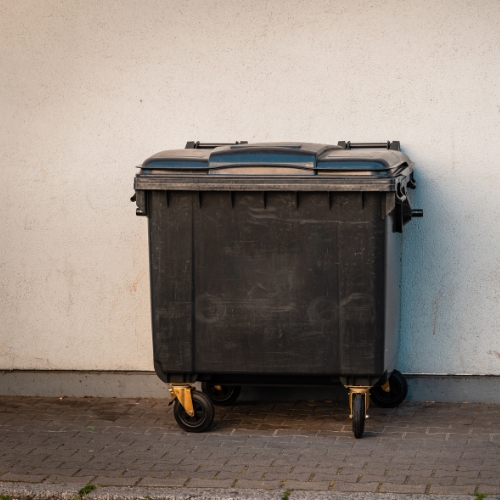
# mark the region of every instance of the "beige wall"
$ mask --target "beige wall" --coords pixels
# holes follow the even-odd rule
[[[499,0],[395,1],[303,1],[31,0],[0,0],[0,133],[2,204],[0,268],[1,281],[0,368],[152,370],[149,311],[146,220],[135,217],[130,198],[135,165],[159,150],[182,147],[187,140],[297,140],[321,142],[399,140],[416,164],[420,186],[415,205],[425,209],[425,219],[412,223],[405,235],[403,335],[400,368],[410,372],[500,373],[500,159],[500,4]]]

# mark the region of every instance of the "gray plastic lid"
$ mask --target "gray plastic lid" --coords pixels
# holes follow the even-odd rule
[[[357,171],[375,171],[392,170],[404,164],[412,165],[410,159],[400,151],[379,148],[351,149],[344,149],[337,145],[306,143],[282,142],[284,143],[263,143],[228,145],[211,149],[180,149],[163,151],[152,156],[143,163],[141,169],[190,170],[201,170],[208,171],[224,169],[230,169],[232,175],[238,175],[238,167],[243,175],[246,169],[240,167],[259,167],[258,170],[264,171],[266,167],[271,167],[274,172],[278,166],[280,175],[293,175],[295,169],[301,170],[326,171],[350,172]]]

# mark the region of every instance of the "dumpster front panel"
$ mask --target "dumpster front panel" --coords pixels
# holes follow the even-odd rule
[[[154,355],[162,370],[168,373],[215,373],[332,375],[353,374],[382,374],[384,370],[384,328],[387,321],[386,300],[392,297],[385,292],[386,239],[390,237],[386,221],[381,217],[382,193],[274,192],[176,192],[152,191],[149,198]]]
[[[338,370],[338,223],[329,210],[327,194],[300,193],[297,207],[297,195],[293,193],[255,193],[235,193],[231,201],[229,193],[204,193],[202,206],[195,210],[195,273],[196,347],[205,354],[194,364],[197,371],[206,372],[304,373],[330,373]]]

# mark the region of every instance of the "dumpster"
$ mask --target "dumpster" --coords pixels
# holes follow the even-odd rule
[[[370,401],[382,407],[395,407],[403,401],[408,390],[404,377],[395,369],[400,311],[401,233],[413,217],[423,216],[422,210],[412,209],[408,191],[416,188],[413,162],[401,152],[398,141],[382,143],[340,142],[336,145],[304,143],[256,143],[208,144],[189,142],[184,149],[164,151],[145,160],[135,178],[136,214],[148,218],[154,368],[160,379],[169,385],[176,422],[189,433],[207,431],[214,419],[214,404],[233,404],[243,385],[326,386],[342,383],[348,390],[353,432],[356,438],[362,437]],[[194,382],[201,382],[203,391],[194,390]]]

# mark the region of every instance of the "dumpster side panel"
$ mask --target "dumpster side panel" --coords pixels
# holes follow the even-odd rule
[[[177,192],[149,191],[149,209],[150,261],[153,338],[154,359],[161,367],[164,372],[191,372],[193,367],[192,328],[192,192]]]
[[[340,375],[373,375],[383,373],[384,294],[385,225],[380,216],[380,193],[363,193],[362,198],[363,207],[361,213],[354,202],[356,195],[343,195],[352,201],[344,206],[339,232],[340,318]]]
[[[385,218],[386,245],[385,288],[385,338],[384,361],[384,367],[388,372],[392,372],[396,367],[397,355],[397,351],[399,343],[400,317],[400,300],[401,278],[402,244],[402,234],[393,231],[394,223],[394,211]]]

